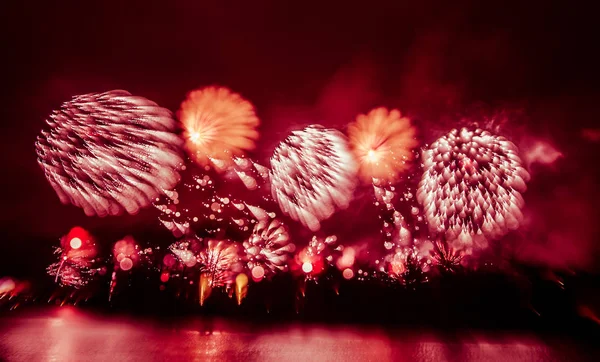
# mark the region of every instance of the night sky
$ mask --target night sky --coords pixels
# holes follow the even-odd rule
[[[532,181],[525,196],[527,225],[506,241],[525,263],[593,271],[600,257],[598,201],[600,121],[599,60],[596,13],[565,2],[504,2],[460,1],[444,2],[369,1],[355,6],[353,2],[289,1],[186,1],[108,1],[24,2],[3,6],[1,23],[4,73],[1,114],[2,207],[0,211],[0,275],[28,276],[43,273],[57,239],[76,224],[115,238],[131,233],[168,236],[155,219],[159,213],[151,207],[134,216],[87,218],[79,208],[61,204],[36,162],[34,143],[49,113],[76,94],[122,89],[148,98],[175,112],[188,91],[198,87],[215,84],[229,87],[253,102],[261,119],[261,137],[252,157],[265,165],[275,146],[291,131],[315,122],[342,130],[357,114],[378,106],[397,107],[412,116],[423,143],[430,142],[465,120],[501,113],[509,116],[499,131],[514,141],[525,154],[540,140],[564,155],[551,164],[531,164]],[[378,222],[374,215],[361,215],[354,212],[353,218],[376,239]],[[372,202],[363,196],[362,204]]]

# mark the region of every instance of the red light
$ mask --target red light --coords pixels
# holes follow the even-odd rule
[[[265,273],[264,268],[260,266],[255,266],[252,270],[251,272],[253,280],[258,281],[259,281],[264,277]]]
[[[133,263],[131,259],[126,257],[122,259],[121,260],[119,264],[120,268],[125,271],[129,270],[133,267]]]
[[[351,269],[347,268],[349,269],[345,269],[342,274],[344,278],[348,280],[354,277],[354,273]]]
[[[69,243],[72,249],[79,249],[82,245],[82,241],[80,238],[76,237],[75,237],[70,240],[70,243]]]

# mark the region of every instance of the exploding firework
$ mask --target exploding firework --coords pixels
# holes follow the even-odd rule
[[[235,245],[227,241],[223,241],[209,240],[204,250],[202,250],[198,256],[198,260],[201,265],[201,272],[199,282],[199,301],[202,306],[204,302],[209,296],[213,288],[227,286],[231,285],[234,280],[236,267],[238,263],[238,252]]]
[[[424,281],[427,279],[423,272],[429,268],[428,259],[415,245],[411,247],[398,248],[394,254],[388,256],[388,275],[395,279],[400,281],[405,284],[413,284]]]
[[[314,278],[320,274],[325,268],[325,264],[333,264],[333,256],[334,248],[338,240],[337,236],[333,235],[325,238],[319,238],[314,235],[307,247],[300,251],[296,256],[296,261],[302,271],[306,276],[307,279]]]
[[[350,146],[360,167],[359,172],[362,179],[369,183],[374,178],[390,182],[396,180],[399,174],[405,171],[413,157],[412,150],[418,143],[415,137],[416,132],[408,118],[402,116],[398,110],[389,111],[384,107],[371,110],[367,115],[358,115],[355,122],[349,125],[348,129],[349,141]]]
[[[59,255],[59,261],[50,265],[47,269],[48,274],[55,277],[55,281],[64,286],[70,286],[75,288],[79,288],[85,286],[97,271],[93,266],[97,252],[95,241],[91,235],[85,230],[79,227],[74,227],[66,235],[61,238],[60,247],[56,248],[54,253]]]
[[[503,137],[494,135],[480,129],[473,131],[464,128],[460,131],[455,130],[434,142],[423,154],[424,172],[418,188],[417,199],[423,207],[428,222],[432,231],[445,234],[446,240],[456,248],[470,250],[475,247],[485,247],[488,240],[499,238],[511,230],[517,229],[523,218],[521,210],[525,203],[520,193],[525,191],[529,175],[522,165],[515,145]]]
[[[200,252],[198,259],[201,265],[201,272],[209,277],[208,278],[210,287],[220,287],[232,283],[233,274],[234,268],[238,261],[238,253],[235,245],[226,241],[221,241],[209,240],[205,249]]]
[[[460,270],[463,256],[463,252],[452,248],[448,246],[444,243],[438,242],[434,243],[434,247],[431,251],[432,258],[435,265],[439,267],[442,270],[448,272],[455,272]]]
[[[301,131],[295,131],[283,142],[277,147],[271,159],[271,182],[273,198],[278,202],[283,212],[313,231],[320,229],[320,221],[329,218],[334,212],[336,208],[346,208],[349,204],[356,184],[355,180],[356,166],[349,151],[345,137],[338,131],[323,128],[319,126],[311,126]]]
[[[231,92],[228,88],[206,87],[189,93],[186,100],[182,103],[179,116],[184,128],[187,149],[197,162],[203,165],[212,163],[218,170],[231,163],[234,157],[242,155],[244,151],[253,149],[255,140],[259,137],[256,127],[260,124],[255,112],[253,105],[238,94]]]
[[[86,214],[103,216],[120,214],[123,210],[131,214],[148,205],[165,190],[174,187],[179,180],[178,169],[183,162],[178,152],[182,142],[174,132],[176,124],[169,111],[142,97],[133,96],[126,91],[116,90],[104,93],[95,93],[77,96],[53,113],[47,121],[51,129],[43,132],[36,142],[38,162],[44,171],[46,177],[63,203],[71,203],[83,209]]]
[[[272,274],[278,271],[287,271],[287,262],[291,253],[295,250],[295,245],[290,243],[290,237],[286,228],[277,218],[271,221],[263,220],[256,224],[251,235],[248,240],[243,243],[247,259],[247,264],[252,276],[256,280],[260,280],[267,274]]]

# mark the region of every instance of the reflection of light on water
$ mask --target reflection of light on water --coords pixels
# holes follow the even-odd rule
[[[293,328],[286,330],[279,330],[275,333],[260,336],[252,343],[253,347],[261,351],[261,361],[295,360],[300,361],[336,361],[355,360],[359,356],[358,360],[391,361],[391,350],[389,340],[383,333],[379,332],[370,333],[362,335],[355,331],[342,329],[300,328]],[[357,346],[361,349],[359,355],[356,350]],[[285,348],[272,348],[275,346],[285,346]]]
[[[449,335],[430,333],[419,330],[403,330],[398,335],[375,327],[314,327],[302,325],[288,326],[283,325],[265,330],[256,325],[236,324],[218,319],[194,318],[176,321],[166,325],[118,317],[96,316],[74,308],[65,307],[39,314],[23,312],[17,316],[3,317],[0,321],[0,354],[7,360],[56,361],[115,361],[126,360],[139,361],[167,360],[186,361],[190,360],[207,361],[238,360],[247,361],[338,361],[369,360],[378,362],[412,360],[423,361],[474,360],[493,361],[500,360],[519,361],[563,359],[571,355],[575,361],[578,353],[583,353],[573,341],[555,340],[542,341],[531,336],[511,333],[496,335],[491,338],[479,332],[474,334],[464,331]]]

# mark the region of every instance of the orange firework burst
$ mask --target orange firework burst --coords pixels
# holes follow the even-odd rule
[[[211,163],[220,168],[231,163],[233,157],[242,155],[244,151],[254,149],[254,142],[259,136],[256,128],[259,123],[252,104],[239,95],[223,87],[206,87],[189,93],[187,98],[182,104],[179,114],[180,120],[184,128],[187,149],[197,162],[203,165]]]
[[[348,131],[350,146],[360,166],[359,174],[365,181],[371,182],[373,178],[388,181],[395,181],[399,174],[408,168],[408,161],[412,160],[413,156],[412,150],[418,143],[415,137],[416,131],[412,126],[409,119],[401,115],[400,111],[394,109],[390,111],[383,107],[371,110],[367,115],[359,114],[355,122],[349,125]]]

